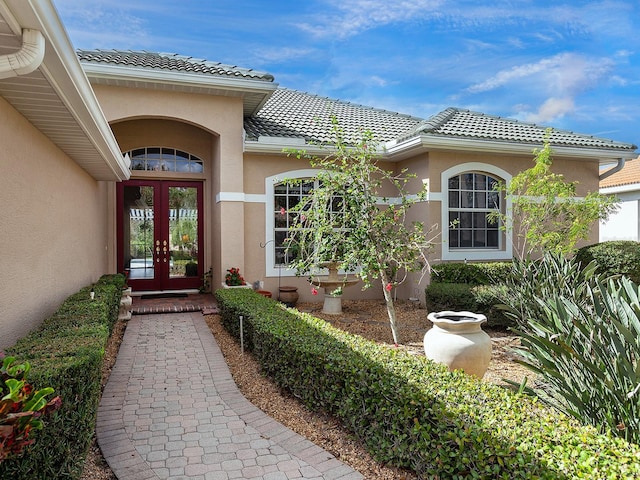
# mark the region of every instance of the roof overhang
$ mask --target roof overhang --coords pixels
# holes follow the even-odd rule
[[[27,74],[23,74],[0,80],[0,95],[4,98],[31,123],[96,180],[116,181],[129,178],[129,171],[116,140],[104,116],[88,80],[84,73],[64,28],[55,9],[49,0],[0,0],[0,47],[5,54],[21,49],[23,28],[39,31],[45,39],[45,53],[39,67]]]
[[[395,160],[401,160],[428,151],[436,150],[465,151],[477,153],[509,154],[520,155],[530,155],[535,148],[539,149],[540,145],[482,139],[473,139],[422,134],[397,142],[388,142],[385,146],[386,153],[389,158]],[[622,159],[626,160],[636,158],[637,152],[630,150],[595,148],[572,146],[552,145],[554,156],[559,157],[566,157],[596,161],[602,164],[607,164]]]
[[[83,69],[93,84],[135,88],[153,89],[177,92],[203,94],[210,95],[239,97],[243,99],[244,116],[249,116],[258,112],[266,102],[271,94],[278,87],[278,83],[233,77],[225,77],[185,72],[178,72],[129,66],[122,66],[89,62],[82,62]]]
[[[394,141],[386,143],[380,153],[384,159],[392,161],[400,161],[427,152],[436,150],[447,151],[463,151],[475,153],[482,153],[522,155],[531,155],[534,149],[541,147],[537,145],[509,142],[446,137],[423,134],[408,138],[398,142]],[[311,144],[306,144],[302,138],[274,137],[261,137],[256,141],[245,141],[245,152],[260,154],[281,154],[285,151],[293,149],[304,150],[310,153],[326,153],[327,149]],[[579,147],[568,147],[552,145],[553,152],[556,157],[574,158],[606,164],[616,163],[619,159],[628,160],[638,157],[636,152],[613,149],[602,149]]]

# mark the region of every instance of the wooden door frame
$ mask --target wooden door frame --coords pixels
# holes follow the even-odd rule
[[[154,186],[154,242],[159,237],[168,238],[169,224],[163,220],[158,223],[158,218],[169,217],[163,213],[168,213],[168,192],[170,187],[197,187],[198,224],[197,228],[198,246],[198,271],[196,276],[172,278],[168,275],[168,267],[162,267],[158,271],[154,270],[154,278],[149,280],[139,279],[135,280],[131,279],[129,283],[133,282],[136,291],[167,291],[191,289],[196,289],[201,286],[204,273],[204,214],[203,210],[204,182],[197,180],[192,181],[165,179],[136,179],[118,183],[116,192],[117,234],[117,271],[125,274],[124,255],[124,188],[130,186]],[[157,273],[167,273],[165,277]],[[157,215],[158,211],[164,215]]]

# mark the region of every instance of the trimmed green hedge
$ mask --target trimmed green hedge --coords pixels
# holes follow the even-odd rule
[[[471,285],[493,285],[503,283],[508,276],[511,270],[511,262],[488,262],[486,263],[444,263],[433,266],[431,274],[431,283],[465,283]]]
[[[45,420],[45,427],[35,435],[35,443],[27,449],[21,457],[0,463],[0,478],[23,479],[76,479],[80,477],[92,439],[101,391],[101,373],[106,343],[118,317],[119,304],[124,284],[124,275],[109,275],[102,277],[94,287],[96,300],[90,300],[90,286],[85,288],[66,299],[56,312],[42,323],[40,327],[8,349],[6,353],[31,364],[28,381],[37,389],[51,386],[62,399],[62,407],[49,419]]]
[[[489,383],[478,381],[460,372],[450,372],[443,366],[397,349],[382,346],[336,329],[320,319],[285,308],[278,303],[245,289],[226,289],[215,291],[224,326],[237,335],[240,314],[244,316],[246,347],[253,352],[265,373],[311,408],[335,414],[365,445],[378,461],[411,469],[421,478],[569,479],[574,478],[640,478],[640,447],[598,432],[593,428],[580,426],[573,420],[543,407],[535,400]]]
[[[576,254],[576,258],[582,265],[586,265],[595,259],[598,273],[609,275],[626,275],[636,284],[640,284],[640,243],[635,241],[609,241],[583,247],[578,250]]]
[[[436,312],[445,310],[462,311],[470,311],[476,313],[484,314],[488,318],[487,327],[505,328],[515,326],[515,321],[505,314],[504,310],[499,307],[502,302],[500,294],[505,287],[501,284],[495,285],[472,285],[465,283],[432,283],[425,288],[426,307],[429,312]]]

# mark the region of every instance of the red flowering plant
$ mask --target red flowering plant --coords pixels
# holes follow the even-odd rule
[[[24,448],[35,441],[28,437],[32,431],[42,429],[44,425],[41,417],[50,414],[61,407],[62,402],[59,395],[48,401],[45,397],[54,392],[52,387],[36,390],[25,379],[30,367],[29,363],[17,364],[15,357],[8,356],[4,358],[0,367],[0,420],[0,463],[6,459],[21,454]]]
[[[225,277],[225,281],[226,285],[231,286],[241,286],[246,284],[244,277],[240,273],[239,268],[234,267],[227,270],[227,273]]]

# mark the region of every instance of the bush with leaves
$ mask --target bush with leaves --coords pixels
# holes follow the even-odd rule
[[[420,479],[543,479],[547,480],[640,478],[640,447],[608,434],[599,434],[594,427],[580,425],[576,420],[544,406],[537,400],[490,383],[480,381],[459,371],[451,372],[445,366],[398,348],[377,344],[359,336],[338,330],[325,321],[283,306],[248,289],[223,289],[215,292],[223,324],[238,336],[238,316],[243,315],[245,329],[244,344],[260,365],[263,372],[313,410],[334,415],[358,438],[378,462],[412,470]]]
[[[573,251],[577,242],[588,238],[594,224],[600,220],[604,220],[618,208],[615,197],[602,195],[598,192],[591,192],[582,197],[577,196],[577,182],[567,182],[562,174],[556,174],[551,171],[553,150],[546,139],[543,148],[534,150],[534,166],[517,174],[508,184],[499,184],[498,189],[512,204],[510,212],[493,211],[488,217],[490,221],[500,221],[501,229],[512,235],[515,254],[518,258],[522,259],[541,254],[546,251],[566,254]]]
[[[596,262],[598,272],[609,275],[626,275],[636,283],[640,283],[640,242],[632,241],[608,241],[580,248],[576,253],[576,258],[581,264],[586,265],[592,261]]]
[[[565,259],[561,256],[545,255],[541,260],[516,262],[513,276],[504,293],[504,301],[510,308],[510,314],[516,318],[522,346],[518,350],[524,358],[523,363],[542,377],[542,389],[537,392],[541,398],[559,410],[598,428],[605,429],[634,443],[640,443],[640,288],[627,278],[607,278],[596,273],[596,265],[592,262],[581,271],[578,261]]]
[[[0,441],[0,463],[6,459],[20,455],[25,447],[34,443],[34,439],[29,437],[32,431],[41,430],[44,426],[42,417],[52,413],[60,407],[62,402],[59,396],[49,400],[45,398],[54,392],[53,388],[48,387],[36,391],[26,380],[30,367],[29,363],[18,363],[15,357],[8,356],[2,359],[0,370]]]

